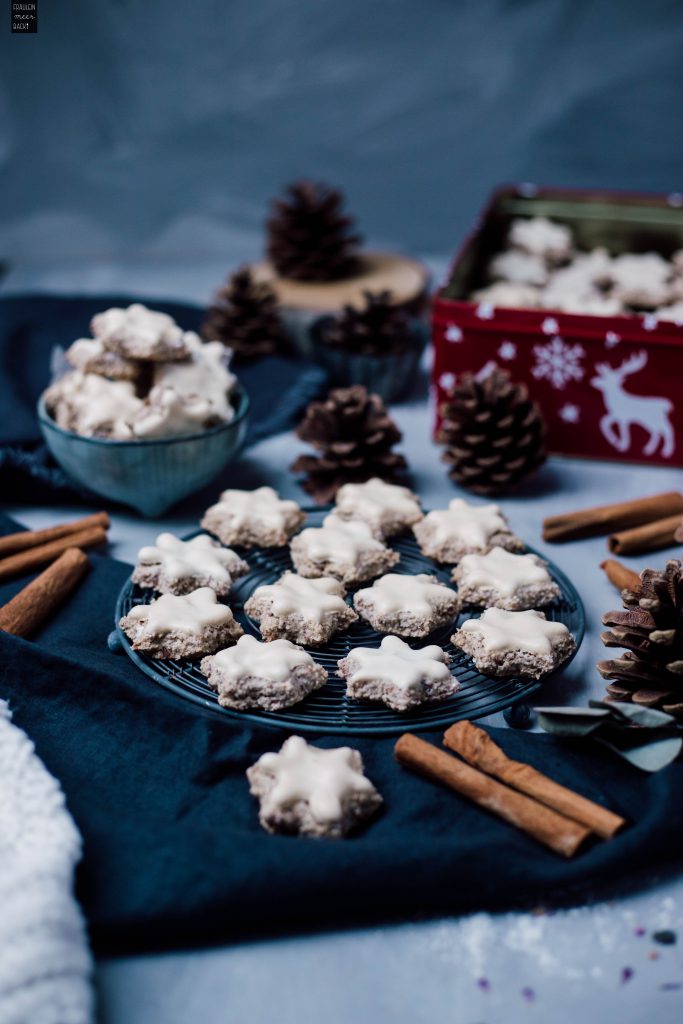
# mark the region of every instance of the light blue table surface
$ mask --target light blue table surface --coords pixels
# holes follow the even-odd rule
[[[226,1024],[305,1024],[324,1018],[327,1024],[347,1024],[350,1020],[418,1024],[446,1021],[456,1024],[565,1024],[583,1017],[587,1021],[672,1024],[683,1019],[683,990],[670,987],[683,981],[683,882],[655,878],[633,895],[549,915],[479,913],[466,917],[235,945],[204,951],[100,961],[97,970],[101,1019],[109,1024]],[[618,604],[618,597],[598,567],[607,552],[602,538],[563,545],[544,545],[540,536],[542,519],[552,513],[681,487],[681,471],[554,458],[520,495],[501,502],[515,531],[559,565],[573,579],[585,603],[588,627],[584,644],[568,671],[542,691],[543,703],[581,703],[603,693],[603,683],[593,665],[603,652],[599,639],[601,613]],[[207,282],[221,279],[225,265],[167,269],[82,265],[59,270],[20,269],[5,282],[4,292],[35,286],[58,291],[112,291],[133,287],[141,294],[205,299]],[[441,507],[456,493],[430,440],[430,412],[422,401],[391,410],[404,433],[403,447],[425,507]],[[234,484],[239,487],[247,468],[250,484],[266,483],[301,501],[302,495],[286,467],[304,446],[288,433],[251,448],[234,467]],[[113,556],[127,561],[162,528],[181,532],[195,526],[195,519],[173,515],[152,523],[116,514],[111,531]],[[81,510],[9,508],[19,520],[34,529]],[[680,932],[681,943],[666,948],[650,941],[651,931],[666,927]],[[635,569],[665,560],[666,553],[630,560]],[[492,716],[490,724],[503,725],[502,716]],[[630,980],[623,981],[623,968],[632,969]]]

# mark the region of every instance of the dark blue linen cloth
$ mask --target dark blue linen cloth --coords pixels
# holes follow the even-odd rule
[[[111,306],[126,306],[139,299],[118,296],[70,297],[27,294],[0,299],[0,497],[13,503],[87,499],[93,501],[93,496],[84,494],[53,461],[42,442],[35,410],[37,399],[50,381],[51,353],[56,346],[66,347],[76,338],[88,336],[90,320],[98,312]],[[237,363],[237,373],[251,400],[250,421],[246,444],[251,444],[289,428],[297,421],[307,404],[323,390],[327,381],[327,374],[322,368],[293,357],[269,356],[255,361]],[[199,330],[205,312],[201,307],[164,301],[144,300],[150,307],[169,313],[186,330]],[[99,507],[103,499],[96,498]]]
[[[92,570],[73,597],[31,643],[0,633],[0,697],[8,700],[16,723],[29,734],[48,769],[59,779],[85,845],[76,885],[97,951],[118,953],[179,947],[306,928],[324,928],[455,912],[556,904],[605,892],[607,884],[678,861],[683,853],[683,764],[676,763],[651,777],[598,750],[539,735],[490,730],[505,751],[629,818],[631,826],[612,841],[598,843],[568,862],[457,795],[400,768],[393,759],[393,740],[364,738],[351,741],[362,753],[368,774],[386,800],[382,816],[358,835],[344,842],[269,836],[258,824],[256,803],[250,795],[244,772],[264,751],[278,749],[287,733],[208,713],[153,683],[123,654],[112,654],[107,647],[116,597],[131,568],[106,557],[91,554]],[[307,738],[327,748],[348,743],[350,739],[326,735]],[[0,585],[0,605],[26,583],[26,579]],[[0,516],[0,533],[16,528]]]

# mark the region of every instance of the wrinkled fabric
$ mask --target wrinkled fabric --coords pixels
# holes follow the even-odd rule
[[[401,768],[394,762],[392,738],[306,737],[326,748],[351,742],[363,755],[367,773],[386,800],[381,817],[351,840],[328,841],[267,835],[258,824],[256,802],[249,794],[245,771],[264,751],[278,749],[288,733],[206,711],[169,692],[141,673],[125,654],[113,654],[107,646],[116,597],[131,567],[91,554],[92,570],[73,597],[30,643],[0,633],[0,698],[8,700],[16,724],[28,733],[47,768],[62,784],[70,811],[83,837],[84,853],[76,885],[96,949],[121,952],[178,947],[310,927],[318,928],[400,919],[416,915],[554,904],[573,895],[604,892],[604,885],[680,859],[683,850],[682,763],[649,777],[597,748],[509,730],[490,730],[505,751],[629,818],[631,826],[612,841],[599,843],[567,862],[459,796]],[[26,580],[0,585],[0,603],[8,599]],[[3,519],[2,532],[16,528]]]

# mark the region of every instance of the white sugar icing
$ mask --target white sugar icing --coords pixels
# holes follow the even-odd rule
[[[231,568],[241,561],[235,552],[221,545],[206,534],[201,534],[185,542],[170,533],[166,532],[158,535],[154,545],[142,547],[138,554],[138,562],[142,565],[160,565],[164,573],[172,580],[177,580],[198,575],[209,577],[218,581],[228,583],[232,581]]]
[[[112,381],[98,374],[86,373],[77,370],[64,375],[57,383],[56,388],[61,398],[66,401],[69,413],[75,420],[75,429],[85,437],[101,433],[109,433],[118,438],[126,438],[132,436],[127,421],[135,416],[142,407],[142,402],[136,397],[133,385],[126,381]]]
[[[357,595],[371,600],[375,612],[382,614],[389,614],[408,610],[416,615],[428,616],[449,597],[455,598],[455,592],[439,583],[435,577],[426,574],[408,575],[389,573],[379,578],[372,587],[359,591]]]
[[[328,577],[308,579],[287,571],[275,584],[261,586],[255,590],[252,596],[259,599],[264,598],[269,600],[272,613],[279,616],[298,613],[310,620],[322,622],[327,614],[346,610],[344,598],[344,589],[341,583],[335,579]]]
[[[422,515],[419,502],[409,489],[396,485],[387,483],[379,478],[372,478],[366,482],[357,484],[351,483],[343,485],[336,494],[336,510],[345,517],[365,519],[373,523],[379,522],[388,515],[411,522],[417,521]]]
[[[479,635],[482,639],[484,649],[489,652],[523,651],[535,654],[546,655],[551,654],[556,643],[570,635],[567,627],[562,623],[547,620],[542,612],[536,610],[518,611],[509,611],[497,608],[490,608],[485,610],[479,619],[471,619],[464,622],[460,628],[464,632]]]
[[[92,372],[92,366],[101,373],[107,374],[107,371],[125,373],[130,376],[134,375],[136,367],[135,363],[116,353],[107,350],[99,339],[81,338],[73,342],[65,352],[65,358],[69,365],[84,372]]]
[[[187,360],[159,364],[154,370],[154,384],[173,388],[180,396],[199,396],[208,402],[218,417],[229,422],[234,417],[234,410],[229,401],[229,394],[234,388],[237,378],[227,369],[226,348],[218,341],[203,343],[197,334],[190,332],[185,332],[182,339],[191,353]]]
[[[264,804],[275,810],[284,810],[301,801],[306,801],[313,817],[320,823],[334,822],[343,816],[345,803],[355,793],[366,793],[374,791],[372,784],[353,763],[353,751],[349,746],[326,750],[308,745],[301,737],[293,736],[284,742],[279,752],[265,753],[256,764],[271,774],[275,781],[274,786],[264,799]]]
[[[459,585],[469,585],[491,587],[503,596],[512,596],[521,586],[550,584],[552,581],[545,567],[531,554],[514,554],[495,546],[488,554],[471,553],[464,556],[459,564]]]
[[[203,429],[215,414],[209,401],[197,395],[182,396],[172,388],[156,386],[150,392],[146,402],[132,422],[131,426],[135,436],[144,439],[189,435],[197,433]]]
[[[353,671],[346,677],[349,682],[370,682],[376,680],[387,680],[403,690],[411,690],[419,687],[424,680],[437,681],[448,680],[451,675],[446,654],[438,645],[431,645],[415,650],[397,636],[385,636],[379,648],[354,648],[349,655]]]
[[[185,596],[164,595],[147,605],[135,605],[127,615],[135,621],[145,623],[144,630],[149,636],[169,633],[198,634],[207,627],[226,624],[232,620],[232,612],[227,606],[218,603],[215,592],[211,588],[202,587]]]
[[[457,498],[450,502],[447,510],[435,510],[427,514],[424,523],[432,528],[434,541],[438,544],[444,544],[454,541],[460,541],[464,546],[485,549],[494,534],[508,531],[508,526],[497,504],[471,505],[463,499]]]
[[[292,514],[299,513],[299,508],[295,501],[281,499],[278,493],[271,487],[263,486],[252,491],[233,489],[224,490],[220,495],[218,503],[212,508],[229,516],[232,526],[239,527],[256,521],[261,525],[275,529],[285,528]]]
[[[285,639],[278,639],[268,642],[263,642],[251,635],[242,635],[235,646],[219,652],[212,657],[212,663],[230,681],[238,681],[246,676],[254,676],[274,682],[282,682],[288,680],[295,669],[301,667],[312,667],[315,663],[310,655],[300,647]]]
[[[532,217],[513,220],[509,234],[509,240],[511,244],[525,251],[542,257],[559,258],[568,255],[572,247],[572,233],[568,227],[543,217]]]
[[[181,340],[182,332],[172,317],[164,313],[151,310],[138,302],[126,308],[113,307],[95,316],[92,321],[91,328],[94,336],[102,341],[106,346],[110,343],[120,343],[124,345],[130,341],[152,347],[162,342],[174,347],[182,347]]]
[[[331,513],[323,519],[322,528],[306,528],[297,537],[297,547],[303,548],[311,559],[322,559],[343,564],[356,564],[363,554],[373,552],[381,552],[386,550],[386,546],[374,538],[370,526],[365,522],[354,520],[343,520]]]

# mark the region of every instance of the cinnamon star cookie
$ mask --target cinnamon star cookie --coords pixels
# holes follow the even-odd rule
[[[474,552],[485,553],[495,546],[514,551],[523,549],[523,542],[512,533],[498,505],[472,505],[457,497],[449,503],[448,509],[431,511],[412,529],[423,553],[437,562],[457,562],[466,554]]]
[[[387,574],[376,581],[372,587],[358,591],[354,598],[354,606],[363,618],[376,630],[401,636],[423,637],[452,620],[458,609],[459,603],[457,594],[434,576],[423,574],[412,576],[396,574]]]
[[[308,579],[287,571],[276,583],[258,587],[245,604],[245,613],[260,622],[260,631],[266,640],[285,638],[297,643],[316,646],[324,644],[335,634],[344,630],[357,619],[357,615],[344,599],[345,591],[343,586],[338,580],[328,577]]]
[[[251,792],[260,802],[259,821],[268,832],[328,838],[343,838],[355,827],[372,816],[382,804],[382,798],[364,772],[362,757],[358,751],[348,747],[323,749],[310,745],[301,737],[293,736],[286,740],[279,752],[263,754],[247,771]]]
[[[265,486],[252,491],[231,489],[222,492],[217,503],[207,509],[201,521],[202,528],[213,534],[226,545],[273,547],[284,546],[305,520],[305,515],[296,502],[282,499],[273,488]]]
[[[411,648],[406,642],[395,636],[385,636],[379,648],[355,648],[343,659],[338,662],[339,675],[346,679],[348,696],[352,698],[378,701],[397,711],[404,711],[428,702],[442,700],[456,692],[459,684],[449,669],[450,657],[440,646],[433,645],[418,649]]]
[[[183,332],[172,317],[164,313],[153,311],[138,302],[124,309],[114,307],[94,316],[91,325],[93,336],[101,342],[105,348],[126,358],[155,361],[163,361],[188,358],[189,350],[183,338]]]
[[[249,635],[242,635],[235,646],[202,659],[201,671],[206,675],[210,685],[217,690],[219,703],[224,707],[242,710],[258,708],[273,712],[293,705],[327,682],[327,671],[306,652],[283,638],[264,643]]]
[[[185,596],[166,594],[148,604],[134,606],[120,621],[120,627],[131,641],[134,650],[145,652],[161,659],[176,659],[208,654],[234,643],[243,631],[229,607],[218,603],[215,592],[204,586]]]
[[[400,555],[375,538],[369,525],[363,521],[344,520],[335,515],[328,515],[323,521],[321,528],[307,528],[293,538],[290,546],[291,558],[299,575],[311,578],[325,576],[335,577],[346,585],[363,582],[388,571],[399,561]]]
[[[500,547],[494,547],[486,554],[469,554],[464,556],[453,572],[453,579],[458,585],[458,593],[462,602],[486,607],[497,607],[512,610],[522,610],[541,607],[550,603],[560,596],[560,588],[551,578],[543,561],[534,554],[514,554]]]
[[[249,571],[249,566],[232,550],[221,545],[206,534],[201,534],[185,542],[168,532],[158,535],[154,544],[141,548],[138,553],[138,561],[132,577],[134,583],[143,588],[151,588],[163,593],[181,595],[203,587],[210,587],[220,598],[229,595],[234,579],[244,575]]]
[[[407,488],[388,483],[378,478],[372,478],[366,482],[356,484],[350,483],[344,485],[337,491],[335,513],[339,518],[347,520],[361,520],[369,525],[375,537],[381,539],[390,537],[407,529],[423,517],[418,496]]]
[[[567,659],[575,648],[575,640],[563,623],[546,620],[544,613],[535,610],[509,611],[490,607],[477,619],[466,620],[451,638],[453,644],[471,656],[478,670],[492,676],[520,675],[538,678],[555,669]]]

